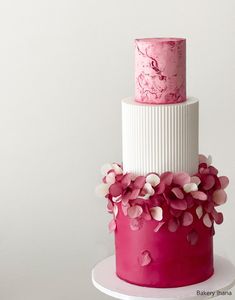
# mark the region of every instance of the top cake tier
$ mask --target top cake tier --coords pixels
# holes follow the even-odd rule
[[[137,102],[153,104],[163,104],[178,103],[186,101],[186,40],[182,38],[144,38],[144,39],[135,39],[135,99]]]

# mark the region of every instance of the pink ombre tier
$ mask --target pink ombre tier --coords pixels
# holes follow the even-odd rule
[[[130,219],[123,215],[122,209],[119,209],[119,213],[116,221],[117,227],[115,233],[116,261],[116,274],[122,279],[130,283],[142,286],[164,288],[184,286],[201,282],[209,278],[213,273],[213,233],[211,228],[206,228],[200,220],[195,221],[192,225],[186,227],[182,226],[175,232],[170,232],[166,227],[162,227],[158,232],[153,232],[156,225],[156,221],[152,220],[144,223],[143,227],[139,230],[135,231],[131,230],[129,225]],[[194,245],[190,244],[187,239],[187,234],[193,230],[197,231],[199,234],[198,242]],[[151,262],[144,266],[140,265],[139,261],[141,254],[147,251],[151,258]]]
[[[153,104],[161,104],[178,103],[186,101],[186,40],[181,38],[144,38],[144,39],[135,39],[135,100],[138,102]]]

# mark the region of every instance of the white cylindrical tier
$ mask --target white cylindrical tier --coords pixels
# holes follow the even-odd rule
[[[132,172],[140,175],[144,175],[150,172],[155,172],[160,174],[166,171],[179,172],[183,171],[192,174],[196,173],[198,166],[198,112],[199,104],[197,99],[190,98],[185,102],[177,104],[162,105],[146,104],[138,103],[131,98],[127,98],[122,101],[122,136],[123,158],[123,167],[125,172]]]

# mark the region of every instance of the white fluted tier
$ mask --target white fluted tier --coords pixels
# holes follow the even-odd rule
[[[197,99],[190,98],[185,102],[177,104],[161,105],[142,104],[138,103],[131,98],[122,99],[122,136],[123,158],[123,165],[124,171],[143,175],[152,172],[162,173],[166,171],[179,172],[184,171],[193,174],[197,171],[198,163],[198,110],[199,104]]]

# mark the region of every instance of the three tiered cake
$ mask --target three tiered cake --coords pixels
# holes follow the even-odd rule
[[[224,190],[228,184],[228,178],[224,176],[219,176],[216,168],[211,165],[211,156],[207,157],[198,153],[198,100],[193,98],[186,98],[186,40],[179,38],[149,38],[135,40],[135,99],[127,98],[122,101],[123,164],[115,163],[107,164],[102,167],[103,181],[97,188],[97,194],[106,197],[108,212],[112,214],[113,218],[109,224],[109,230],[115,232],[116,272],[117,276],[126,281],[138,285],[152,287],[176,287],[188,285],[204,281],[213,274],[213,245],[214,223],[219,224],[223,221],[223,214],[217,211],[217,207],[226,202],[226,194]]]

